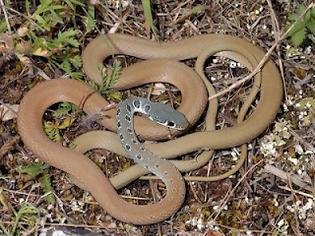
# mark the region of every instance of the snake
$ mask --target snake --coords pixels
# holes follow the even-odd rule
[[[184,201],[185,193],[185,184],[181,174],[176,168],[176,167],[165,160],[157,157],[140,143],[134,132],[133,119],[135,113],[141,113],[147,115],[150,120],[157,123],[170,128],[180,130],[185,130],[189,124],[183,114],[162,103],[155,103],[140,97],[136,97],[134,98],[130,98],[125,100],[118,105],[117,114],[117,123],[118,135],[124,148],[128,154],[129,158],[142,165],[150,172],[154,174],[162,180],[166,184],[167,192],[166,198],[154,205],[155,209],[160,209],[166,207],[172,208],[169,212],[174,212],[181,206]],[[162,217],[167,219],[171,215],[166,215]],[[154,214],[152,214],[151,218],[154,218]]]
[[[101,112],[109,104],[101,96],[81,82],[68,79],[55,79],[40,83],[30,90],[21,101],[17,120],[19,132],[24,143],[34,154],[47,163],[68,173],[73,176],[89,191],[104,210],[116,218],[122,221],[135,224],[149,224],[156,223],[165,219],[176,212],[181,203],[183,198],[167,197],[160,202],[143,206],[135,206],[122,200],[109,180],[97,166],[80,152],[93,146],[107,146],[109,150],[122,155],[128,156],[117,133],[116,118],[117,109],[106,111],[106,115],[98,121],[112,133],[107,133],[109,138],[104,139],[103,131],[97,131],[96,135],[89,133],[81,139],[82,143],[82,150],[72,150],[55,143],[48,139],[42,129],[42,118],[46,109],[54,103],[66,101],[79,104],[84,101],[83,109],[88,115]],[[87,45],[82,54],[83,68],[89,79],[100,83],[102,79],[98,71],[98,65],[110,56],[117,54],[124,54],[146,60],[126,68],[123,72],[116,89],[126,89],[148,83],[157,82],[167,82],[171,78],[166,75],[171,72],[176,76],[185,67],[179,61],[196,58],[195,73],[191,72],[188,77],[178,78],[179,84],[192,81],[194,77],[201,78],[204,82],[201,90],[191,87],[187,90],[193,90],[192,96],[183,101],[178,109],[186,118],[191,128],[199,118],[189,118],[187,114],[195,114],[194,110],[200,106],[205,107],[207,103],[207,97],[200,96],[199,91],[208,91],[208,96],[214,93],[213,87],[206,82],[207,78],[204,73],[204,65],[207,58],[218,53],[241,62],[252,71],[264,57],[264,51],[246,40],[232,36],[217,34],[200,35],[178,41],[162,43],[123,34],[111,34],[97,36]],[[204,150],[197,159],[206,159],[216,150],[242,145],[242,152],[246,148],[245,144],[263,132],[274,119],[279,109],[283,94],[282,81],[276,66],[271,60],[267,60],[263,67],[255,77],[259,88],[253,88],[259,92],[259,101],[254,111],[250,114],[244,120],[240,118],[237,123],[233,126],[217,130],[213,124],[216,113],[217,101],[213,100],[208,104],[209,108],[206,115],[206,130],[184,134],[178,131],[179,137],[171,140],[165,140],[170,134],[168,127],[162,128],[148,119],[138,116],[134,118],[134,130],[138,137],[147,140],[164,140],[157,143],[144,144],[145,149],[162,158],[174,158],[195,151]],[[173,63],[175,66],[162,66],[158,71],[149,63],[155,63],[156,67],[161,63]],[[176,186],[182,185],[182,179],[175,177],[172,184]],[[157,206],[167,198],[168,206],[161,208]],[[249,101],[253,101],[252,97],[244,102],[244,107],[248,107]],[[193,160],[183,163],[184,170],[186,164],[199,161]],[[140,78],[137,83],[128,78]],[[241,109],[243,118],[247,109]],[[169,191],[168,180],[164,179]],[[163,166],[158,167],[163,173]],[[180,89],[184,98],[186,94]],[[137,163],[143,164],[139,159]],[[185,194],[181,192],[176,196]],[[183,105],[188,110],[183,110]]]

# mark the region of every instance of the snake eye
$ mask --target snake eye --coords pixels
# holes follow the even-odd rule
[[[145,105],[144,110],[146,111],[144,112],[149,112],[151,110],[151,106],[149,105]]]
[[[167,126],[170,127],[175,127],[175,123],[172,121],[167,121]]]
[[[139,100],[135,100],[133,103],[134,107],[136,108],[140,108],[140,101]]]

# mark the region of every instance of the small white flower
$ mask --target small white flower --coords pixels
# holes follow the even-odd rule
[[[297,144],[294,146],[296,152],[301,155],[302,153],[303,155],[304,151],[301,145]]]
[[[305,53],[307,54],[311,54],[312,50],[312,48],[313,47],[309,46],[305,49]]]
[[[295,165],[299,164],[298,163],[298,159],[296,158],[292,158],[290,157],[287,159]]]
[[[277,224],[279,228],[280,227],[283,226],[285,222],[284,221],[282,218]]]

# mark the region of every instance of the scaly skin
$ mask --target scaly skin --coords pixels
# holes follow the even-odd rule
[[[52,104],[63,101],[68,101],[78,104],[87,97],[83,109],[86,113],[91,114],[98,112],[108,105],[100,96],[92,91],[80,82],[69,80],[54,80],[39,84],[28,93],[22,100],[18,117],[19,132],[24,142],[37,156],[51,165],[63,170],[75,177],[96,199],[107,212],[119,220],[136,224],[149,224],[161,221],[167,216],[175,212],[174,208],[159,208],[157,203],[145,207],[132,205],[122,200],[106,177],[94,163],[79,153],[54,143],[47,138],[42,129],[42,117],[45,110]],[[214,34],[197,36],[192,38],[176,42],[160,43],[120,34],[99,36],[88,45],[83,54],[84,70],[91,79],[97,82],[101,82],[97,67],[107,56],[115,54],[125,54],[145,59],[162,59],[182,60],[190,58],[197,58],[196,70],[200,77],[204,80],[203,66],[206,56],[225,50],[223,54],[239,61],[251,69],[257,65],[264,55],[262,50],[246,41],[235,37]],[[282,97],[282,83],[277,69],[272,61],[268,61],[256,78],[261,77],[260,100],[254,112],[244,121],[239,120],[237,125],[219,130],[214,129],[208,120],[215,120],[215,114],[211,117],[208,110],[206,119],[207,127],[206,131],[188,134],[176,139],[146,146],[150,151],[164,158],[174,157],[204,148],[217,149],[228,148],[247,143],[265,130],[275,117],[280,105]],[[165,78],[164,82],[168,80],[167,76],[172,70],[175,77],[184,67],[171,66],[163,67],[166,71],[153,79],[146,77],[154,75],[154,68],[137,62],[137,69],[131,69],[133,75],[125,73],[119,81],[128,85],[120,88],[127,88],[150,82],[159,81]],[[145,119],[135,119],[135,130],[141,137],[152,140],[163,139],[169,134],[168,129],[163,130],[158,126]],[[111,135],[109,140],[100,139],[101,136],[91,136],[85,136],[86,146],[83,138],[84,148],[91,147],[90,142],[94,142],[102,147],[102,142],[106,142],[111,146],[110,150],[118,153],[125,154],[117,135]],[[197,118],[187,118],[187,112],[206,105],[207,99],[203,100],[198,97],[200,91],[194,89],[189,82],[188,86],[193,95],[185,100],[186,111],[180,110],[192,125],[191,119],[199,120]],[[109,130],[116,131],[115,110],[107,113],[110,117],[102,119],[100,123]],[[128,80],[128,76],[142,78],[138,84]],[[214,92],[209,84],[205,84],[212,95]],[[216,113],[216,101],[211,109]],[[180,84],[188,81],[181,78]],[[154,61],[158,67],[160,60]],[[184,98],[185,93],[180,89]],[[150,60],[145,63],[152,63]],[[197,96],[199,100],[194,100]]]

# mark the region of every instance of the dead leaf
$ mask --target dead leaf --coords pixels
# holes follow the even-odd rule
[[[14,105],[8,104],[2,104],[4,105],[0,105],[0,119],[3,121],[7,121],[16,118],[17,116],[18,109],[19,105],[15,104]]]
[[[155,83],[151,93],[153,95],[159,95],[163,94],[166,90],[166,88],[164,84],[160,83]]]

